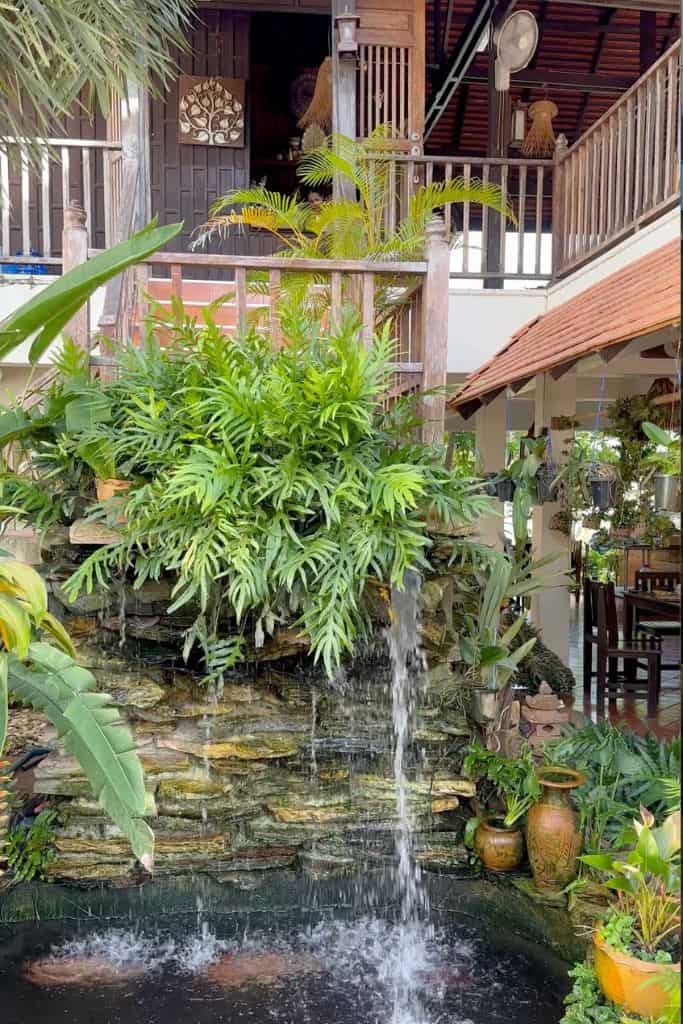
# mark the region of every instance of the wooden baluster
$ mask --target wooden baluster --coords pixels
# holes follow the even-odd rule
[[[362,338],[364,346],[369,349],[372,346],[374,334],[374,286],[375,288],[374,273],[365,271],[362,276]]]
[[[600,159],[600,180],[598,214],[598,239],[601,243],[606,236],[607,218],[608,166],[608,149],[605,134],[605,128],[603,124],[599,131]]]
[[[406,56],[406,47],[400,47],[400,66],[399,89],[399,107],[400,129],[401,134],[404,138],[408,136],[407,113],[406,109],[407,95],[407,79]]]
[[[366,80],[367,52],[367,47],[362,43],[359,48],[359,103],[358,107],[359,117],[359,122],[358,126],[359,134],[359,138],[363,139],[367,136],[367,132],[365,122],[365,102]]]
[[[626,103],[625,175],[624,182],[624,199],[623,222],[625,227],[632,222],[634,203],[633,191],[634,187],[635,165],[636,108],[633,96],[628,96]]]
[[[645,141],[643,156],[644,165],[642,203],[642,212],[650,209],[652,202],[652,190],[654,147],[653,141],[655,112],[654,107],[654,92],[652,79],[648,78],[644,84],[646,108]]]
[[[245,330],[247,323],[247,298],[246,275],[246,268],[242,267],[235,267],[235,290],[236,308],[237,326],[240,331]]]
[[[606,234],[609,238],[614,230],[614,218],[613,211],[615,184],[615,121],[614,117],[610,117],[607,125],[608,143],[608,173]]]
[[[565,260],[565,226],[566,222],[564,214],[566,201],[565,172],[563,164],[563,159],[566,152],[567,141],[565,135],[561,134],[556,138],[552,183],[552,273],[555,277],[562,271]]]
[[[633,222],[639,218],[643,207],[643,184],[645,128],[646,106],[644,90],[640,88],[635,92],[636,114],[636,123],[634,137],[634,157],[635,163],[634,196],[632,215]]]
[[[544,170],[543,166],[538,166],[536,170],[536,197],[535,220],[535,250],[534,273],[539,277],[541,273],[542,238],[543,220],[543,212]]]
[[[342,306],[342,274],[339,272],[333,272],[331,275],[331,320],[330,327],[333,328],[338,325]]]
[[[281,290],[281,272],[277,269],[271,269],[269,272],[269,316],[272,345],[275,350],[279,350],[282,346],[282,335],[279,311],[279,305]]]
[[[89,246],[93,245],[91,236],[92,224],[92,203],[91,180],[91,154],[93,151],[86,147],[82,149],[81,155],[82,173],[82,198],[83,204],[86,214],[86,226],[88,233]]]
[[[470,222],[470,203],[467,199],[463,205],[463,225],[462,232],[463,254],[463,272],[468,274],[469,266],[469,244]],[[463,174],[466,188],[469,188],[471,177],[471,163],[465,163],[463,169]]]
[[[0,151],[0,205],[1,227],[1,249],[3,257],[9,257],[11,253],[10,226],[10,200],[9,177],[9,158],[6,144],[2,144],[3,148]]]
[[[49,257],[52,255],[51,232],[50,180],[50,159],[48,150],[45,147],[41,152],[41,215],[42,237],[42,252],[45,257]]]
[[[677,101],[677,61],[675,57],[671,57],[667,62],[666,89],[667,108],[666,119],[666,134],[663,175],[663,198],[668,199],[673,193],[672,185],[676,127],[678,106]]]
[[[624,156],[623,152],[624,136],[624,123],[625,109],[623,104],[616,110],[616,126],[615,130],[616,136],[615,191],[613,223],[614,232],[620,231],[623,224],[624,174]]]
[[[655,207],[660,199],[662,192],[660,185],[664,160],[664,148],[663,141],[665,128],[663,120],[665,114],[664,91],[664,70],[661,66],[656,70],[654,90],[655,121],[654,128],[654,147],[652,169],[653,176],[652,187],[652,203]]]
[[[177,299],[182,299],[182,266],[175,263],[171,265],[170,275],[171,273],[171,297]]]
[[[521,275],[524,271],[524,252],[525,230],[525,218],[527,175],[527,168],[525,164],[519,167],[518,226],[517,268],[517,273]]]
[[[447,380],[449,283],[450,267],[450,254],[444,222],[440,217],[434,217],[426,227],[426,249],[427,271],[424,282],[422,299],[423,391],[427,392],[434,389],[445,389]],[[423,398],[423,438],[428,442],[443,440],[445,417],[445,395],[443,390],[439,394],[427,395]]]
[[[87,261],[88,253],[88,235],[85,222],[86,218],[85,211],[79,204],[71,202],[63,210],[64,224],[62,238],[62,258],[64,274]],[[75,345],[85,351],[89,351],[89,303],[85,303],[71,319],[64,329],[64,336],[71,338]]]
[[[380,45],[373,46],[374,54],[374,67],[375,71],[374,92],[374,116],[373,129],[382,124],[381,101],[381,62]]]
[[[22,237],[22,254],[25,256],[30,256],[32,247],[31,243],[30,222],[30,166],[28,154],[22,146],[21,153],[21,215]]]
[[[488,269],[488,260],[487,256],[488,248],[487,244],[488,238],[488,231],[489,215],[487,206],[482,206],[482,212],[481,251],[481,272],[486,273]],[[485,187],[489,182],[489,165],[487,163],[483,165],[482,178],[482,183]]]
[[[64,210],[71,201],[70,186],[70,152],[68,147],[60,147],[61,172],[62,188],[62,204]]]
[[[447,232],[449,236],[452,232],[452,203],[446,203],[444,209],[444,218]],[[445,166],[444,173],[444,181],[449,182],[452,178],[453,165],[452,162],[448,161]]]
[[[109,247],[119,240],[117,231],[117,227],[114,222],[115,215],[114,210],[112,183],[113,179],[112,174],[112,160],[113,158],[111,150],[105,150],[103,157],[103,196],[104,214],[105,248]]]

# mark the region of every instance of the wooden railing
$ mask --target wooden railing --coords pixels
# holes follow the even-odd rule
[[[498,185],[513,217],[505,219],[487,207],[467,200],[460,204],[448,204],[444,209],[446,225],[461,252],[453,261],[451,276],[469,278],[526,279],[549,279],[552,270],[543,240],[552,234],[552,220],[553,160],[500,159],[456,156],[396,157],[408,186],[401,191],[402,213],[406,211],[407,199],[419,185],[461,178],[467,186],[476,182]]]
[[[190,315],[220,297],[221,303],[215,307],[215,319],[228,335],[252,319],[266,326],[276,347],[282,343],[283,334],[280,313],[280,300],[287,273],[310,274],[328,301],[327,322],[335,322],[345,305],[352,304],[359,312],[364,343],[369,346],[379,320],[391,314],[396,341],[396,358],[393,383],[385,398],[388,402],[402,394],[444,388],[446,381],[448,330],[448,270],[449,250],[443,223],[438,217],[428,225],[425,261],[388,262],[215,255],[169,252],[157,253],[136,269],[136,312],[122,331],[123,300],[119,291],[119,314],[106,308],[99,328],[120,343],[132,342],[135,334],[135,318],[140,319],[148,295],[162,306],[169,306],[174,298],[180,298]],[[443,392],[435,392],[422,399],[426,437],[439,438],[443,432],[445,408]],[[259,272],[259,288],[251,288],[249,275]],[[109,362],[106,356],[94,361],[104,368]]]
[[[559,154],[554,198],[553,259],[555,276],[561,276],[608,248],[649,220],[676,204],[680,191],[680,124],[679,101],[680,73],[680,41],[673,46],[569,149]]]
[[[108,247],[114,239],[116,215],[121,193],[121,144],[104,140],[53,138],[28,141],[7,136],[0,139],[0,261],[18,264],[44,264],[51,268],[61,265],[61,242],[65,210],[70,202],[77,201],[86,211],[90,246]]]

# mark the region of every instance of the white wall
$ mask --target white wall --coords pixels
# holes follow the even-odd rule
[[[519,328],[546,311],[547,295],[545,288],[510,290],[477,290],[452,287],[449,292],[448,373],[462,375],[475,371],[504,345]]]

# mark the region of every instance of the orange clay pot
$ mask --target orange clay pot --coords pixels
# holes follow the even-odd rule
[[[474,834],[474,849],[486,868],[492,871],[503,872],[512,871],[519,867],[523,858],[524,848],[524,842],[521,829],[504,827],[501,819],[494,818],[480,823]]]
[[[630,1012],[646,1018],[657,1018],[667,1009],[671,1000],[671,987],[667,980],[680,975],[680,964],[660,964],[640,960],[628,954],[615,950],[604,941],[596,931],[593,935],[595,970],[600,987],[606,998]]]
[[[128,490],[131,485],[130,481],[117,479],[108,479],[104,480],[96,479],[96,492],[98,501],[101,502],[112,498],[119,494]]]
[[[537,775],[542,791],[541,799],[530,808],[527,817],[527,849],[535,884],[540,889],[560,890],[576,878],[578,871],[578,857],[581,846],[581,836],[577,829],[577,817],[572,807],[570,793],[572,789],[581,786],[585,780],[580,773],[568,768],[552,766],[537,769]]]

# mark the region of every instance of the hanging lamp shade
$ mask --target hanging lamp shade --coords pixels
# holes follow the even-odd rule
[[[521,147],[521,152],[523,156],[531,158],[549,158],[553,156],[555,145],[555,136],[552,125],[552,121],[558,115],[558,109],[555,103],[549,100],[542,100],[531,104],[528,109],[528,114],[531,121],[529,129]]]
[[[302,129],[312,124],[316,124],[326,131],[331,130],[333,105],[332,96],[332,62],[331,57],[326,57],[323,62],[318,72],[314,91],[309,105],[299,119],[298,124]]]

